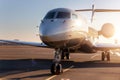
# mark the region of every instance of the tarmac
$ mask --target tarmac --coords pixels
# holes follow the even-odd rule
[[[0,80],[120,80],[120,56],[119,56],[115,54],[111,54],[111,61],[109,62],[105,61],[101,61],[101,52],[93,53],[94,54],[78,53],[71,53],[70,56],[70,60],[62,60],[63,69],[63,73],[59,75],[52,75],[50,72],[50,68],[54,55],[54,50],[52,49],[36,47],[31,46],[19,45],[1,45],[0,48]]]

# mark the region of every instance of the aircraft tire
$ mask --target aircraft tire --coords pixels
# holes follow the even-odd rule
[[[107,61],[110,61],[110,52],[108,52],[106,56],[107,57]]]
[[[59,74],[63,73],[62,66],[61,64],[56,65],[54,62],[51,67],[51,74],[55,75],[59,75]]]
[[[102,52],[102,56],[101,54],[102,61],[105,61],[105,52]]]

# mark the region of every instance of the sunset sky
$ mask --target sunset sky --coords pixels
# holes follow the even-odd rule
[[[0,39],[19,39],[23,41],[40,41],[39,37],[35,35],[39,33],[38,30],[39,29],[35,26],[39,26],[41,21],[47,12],[52,9],[57,8],[69,8],[74,10],[79,9],[84,9],[88,8],[88,9],[92,7],[92,4],[95,4],[95,8],[112,9],[120,9],[120,0],[0,0]],[[95,29],[99,30],[104,23],[109,22],[113,23],[113,24],[116,28],[118,30],[117,32],[119,35],[120,31],[120,13],[95,13],[93,24]],[[86,17],[88,21],[90,21],[91,13],[89,12],[85,12],[83,13],[79,13]]]

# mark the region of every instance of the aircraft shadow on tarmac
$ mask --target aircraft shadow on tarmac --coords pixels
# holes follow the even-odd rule
[[[52,59],[37,59],[33,60],[29,59],[23,59],[19,60],[0,60],[0,75],[1,73],[0,77],[4,77],[5,76],[19,73],[30,72],[40,70],[49,70],[52,62]],[[61,62],[63,66],[63,68],[67,68],[71,66],[72,65],[74,65],[74,68],[97,68],[112,67],[120,67],[120,63],[114,63],[102,61],[97,60],[95,61],[87,61],[81,62],[67,61],[63,61]],[[40,77],[49,76],[51,75],[49,71],[48,74],[43,74],[32,76],[27,76],[22,78],[29,78]]]
[[[0,77],[2,77],[8,75],[15,74],[19,73],[30,72],[38,70],[45,70],[50,69],[50,68],[49,64],[50,66],[52,62],[52,60],[48,59],[37,59],[33,60],[31,59],[22,59],[18,60],[0,60]]]

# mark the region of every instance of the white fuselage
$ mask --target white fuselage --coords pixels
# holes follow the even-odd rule
[[[76,46],[81,45],[84,40],[89,36],[87,36],[88,30],[88,26],[86,21],[83,17],[79,15],[75,12],[69,9],[63,8],[57,8],[59,9],[55,9],[48,12],[46,16],[42,21],[39,29],[40,33],[41,40],[46,44],[51,47],[59,48],[64,47],[72,47]]]

